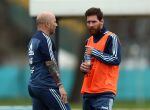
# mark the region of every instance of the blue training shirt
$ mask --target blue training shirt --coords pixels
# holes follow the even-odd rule
[[[57,87],[56,84],[48,70],[48,69],[45,64],[45,61],[52,60],[56,62],[56,49],[54,48],[54,44],[50,38],[50,37],[45,34],[41,31],[37,31],[32,37],[29,43],[28,48],[29,65],[30,65],[31,76],[30,78],[29,85],[33,87],[44,88],[55,88]]]

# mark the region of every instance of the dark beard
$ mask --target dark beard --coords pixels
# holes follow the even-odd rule
[[[100,31],[99,29],[93,31],[96,31],[92,33],[92,31],[91,33],[89,29],[89,31],[90,35],[95,36],[99,35]]]

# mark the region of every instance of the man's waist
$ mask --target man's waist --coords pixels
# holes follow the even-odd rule
[[[109,92],[96,93],[85,93],[84,92],[83,97],[90,97],[88,98],[93,97],[91,98],[102,97],[113,98],[114,99],[116,95],[112,92],[108,91]]]
[[[45,66],[45,65],[44,61],[34,61],[34,63],[33,61],[31,65],[30,63],[31,68],[33,66],[37,66],[37,67],[41,66]]]
[[[39,85],[30,83],[27,85],[34,88],[45,89],[49,89],[50,88],[57,89],[59,88],[55,85]]]
[[[40,80],[35,79],[37,80],[30,79],[29,84],[31,87],[44,88],[56,88],[57,87],[56,83],[52,80],[47,80],[45,81],[40,79]]]

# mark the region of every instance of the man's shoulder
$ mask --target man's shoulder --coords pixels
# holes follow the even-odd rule
[[[107,31],[103,34],[108,34],[109,35],[108,38],[109,40],[118,39],[118,37],[115,33],[110,31]]]
[[[32,37],[33,38],[39,39],[40,40],[44,39],[44,36],[41,31],[37,31]]]
[[[114,32],[107,30],[103,33],[104,35],[109,34],[110,37],[115,36],[117,36]]]
[[[43,38],[41,32],[37,31],[31,38],[29,44],[30,46],[32,43],[32,47],[33,45],[37,47],[38,45],[39,47],[39,45],[43,40],[44,36]]]
[[[41,31],[37,31],[32,37],[31,40],[34,40],[32,39],[39,41],[41,43],[46,43],[47,42],[46,38]]]
[[[107,44],[111,44],[110,43],[112,44],[112,42],[116,43],[115,42],[119,44],[121,44],[120,41],[119,37],[117,37],[119,36],[114,33],[112,31],[111,33],[108,37],[107,42]]]

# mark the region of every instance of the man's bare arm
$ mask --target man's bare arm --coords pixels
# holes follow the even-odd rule
[[[65,103],[69,102],[67,100],[67,94],[60,80],[59,71],[57,64],[53,61],[47,61],[45,62],[47,67],[48,67],[48,69],[56,83],[59,88],[59,91],[61,96],[61,100]]]
[[[50,72],[58,87],[63,84],[61,83],[60,79],[58,65],[55,63],[57,62],[51,61],[47,61],[45,62],[47,67],[48,67],[48,71]]]

